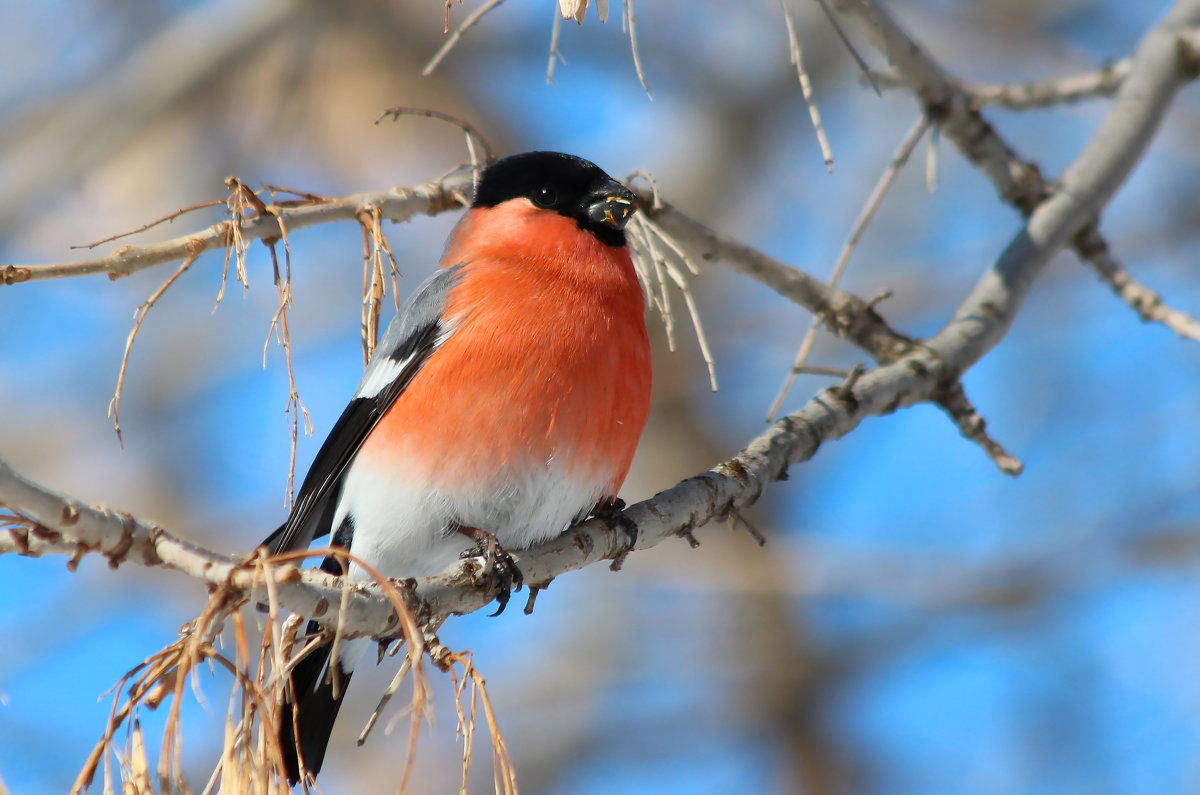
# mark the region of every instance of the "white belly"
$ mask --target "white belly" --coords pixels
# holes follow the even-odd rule
[[[353,522],[352,552],[390,577],[419,577],[438,573],[460,558],[462,551],[473,548],[473,542],[454,528],[473,527],[491,532],[508,552],[520,550],[560,534],[568,525],[592,508],[603,495],[603,479],[571,477],[552,461],[543,470],[520,477],[495,478],[495,485],[487,489],[432,489],[401,470],[362,466],[356,459],[347,470],[333,523],[336,529],[348,514]]]

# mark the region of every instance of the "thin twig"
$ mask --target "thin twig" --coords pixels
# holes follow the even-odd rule
[[[298,197],[302,203],[316,203],[330,201],[329,197],[309,191],[301,190],[264,182],[262,186],[274,194],[283,193],[287,193]],[[282,206],[287,206],[296,200],[285,200],[277,203]]]
[[[556,8],[553,12],[553,18],[552,31],[546,75],[546,80],[547,84],[554,85],[553,75],[558,61],[561,58],[565,64],[565,58],[562,58],[558,47],[562,17]]]
[[[471,753],[471,739],[474,733],[476,697],[482,707],[492,742],[493,760],[494,791],[499,795],[517,795],[518,791],[515,770],[510,753],[501,733],[488,693],[485,680],[473,664],[472,655],[468,652],[453,653],[446,657],[447,668],[455,682],[457,692],[461,692],[457,686],[457,677],[454,672],[453,664],[462,665],[464,682],[469,678],[472,683],[472,706],[469,719],[465,717],[460,705],[458,709],[459,724],[464,736],[463,794],[465,791]]]
[[[807,365],[804,365],[799,368],[801,374],[825,376],[843,379],[847,378],[850,371],[839,368]]]
[[[939,162],[939,145],[940,137],[937,125],[933,125],[927,143],[927,149],[925,167],[925,177],[926,189],[931,194],[935,192],[938,180]]]
[[[503,2],[503,0],[489,0],[471,14],[454,30],[422,70],[421,77],[429,77],[448,53],[457,43],[464,33],[478,22],[487,13]],[[447,11],[447,24],[448,22],[448,9]]]
[[[428,118],[445,122],[458,127],[468,136],[481,143],[486,155],[486,162],[492,162],[497,158],[497,154],[487,138],[479,131],[477,127],[465,119],[442,111],[432,109],[404,106],[396,106],[385,110],[375,122],[377,126],[384,118],[391,116],[394,122],[398,121],[401,116],[415,116]],[[503,0],[495,0],[494,5]]]
[[[1018,459],[1006,451],[1003,446],[990,437],[986,429],[986,423],[967,397],[960,381],[957,381],[934,394],[934,402],[942,408],[955,423],[964,437],[979,445],[1000,470],[1004,474],[1016,477],[1023,473],[1024,466]]]
[[[659,277],[664,272],[683,294],[696,337],[708,370],[711,389],[717,391],[718,385],[715,369],[715,361],[705,335],[698,308],[691,291],[687,277],[681,269],[680,264],[694,275],[699,275],[699,269],[687,251],[646,212],[635,217],[635,228],[640,234],[632,237],[635,264],[639,265],[644,282],[653,285],[652,273]],[[664,324],[673,330],[673,320],[670,316],[670,301],[665,296],[665,285],[660,285],[663,291],[657,300],[664,315]],[[662,256],[653,241],[657,237],[674,255],[670,258]],[[645,243],[641,238],[644,234]]]
[[[127,338],[120,366],[114,395],[109,404],[109,415],[113,418],[115,431],[119,442],[123,445],[122,431],[120,424],[119,413],[125,377],[132,346],[140,330],[142,324],[148,312],[162,296],[171,285],[195,262],[199,255],[193,255],[185,260],[167,280],[144,302],[138,307],[135,323]]]
[[[377,344],[381,304],[384,291],[384,279],[382,257],[382,249],[379,243],[379,217],[378,208],[368,207],[360,215],[363,234],[363,259],[364,265],[361,332],[363,352],[364,368],[368,364]]]
[[[134,229],[109,236],[88,244],[70,246],[70,250],[87,249],[93,249],[98,246],[121,238],[141,233],[165,222],[172,221],[176,218],[190,212],[204,208],[223,205],[226,200],[222,199],[218,199],[203,202],[179,209],[160,218],[142,225]]]
[[[367,720],[356,741],[359,746],[363,745],[385,708],[399,688],[411,668],[411,660],[406,656],[392,680],[383,693],[375,709]]]
[[[740,524],[759,546],[762,547],[766,545],[767,541],[766,537],[747,519],[742,512],[735,508],[730,510],[730,516],[731,520],[735,520],[735,524]]]
[[[719,390],[715,368],[715,359],[709,347],[700,319],[700,314],[691,291],[681,272],[676,268],[667,268],[667,273],[673,279],[683,295],[693,324],[693,328],[705,362],[710,380],[710,388],[714,393]]]
[[[334,628],[329,660],[330,681],[332,689],[332,697],[335,701],[341,698],[342,692],[340,653],[345,631],[346,611],[353,583],[350,577],[344,575],[349,573],[343,568],[342,584],[338,615]]]
[[[232,230],[232,239],[235,258],[235,271],[237,279],[242,283],[244,292],[249,288],[246,266],[246,256],[250,243],[241,235],[241,228],[247,205],[253,210],[253,215],[260,218],[275,217],[253,190],[234,175],[226,179],[226,185],[232,190],[228,201],[233,222]],[[274,234],[263,238],[268,245],[277,238]]]
[[[881,175],[855,223],[849,238],[843,247],[828,283],[831,288],[837,287],[852,254],[891,186],[929,126],[927,119],[923,114],[912,127],[897,149],[890,163]],[[803,339],[792,367],[778,396],[768,411],[767,423],[773,420],[790,391],[814,344],[817,331],[822,321],[815,317]]]
[[[281,278],[274,242],[268,246],[274,268],[274,282],[279,295],[279,305],[270,323],[263,351],[263,366],[266,367],[267,351],[273,332],[284,352],[289,385],[289,395],[284,414],[289,420],[290,450],[285,506],[290,510],[294,496],[294,479],[300,417],[303,416],[305,435],[314,433],[311,418],[300,396],[296,383],[292,361],[287,311],[292,301],[290,261],[290,247],[283,218],[277,216],[285,252],[285,265],[284,274]]]
[[[1139,282],[1115,260],[1106,242],[1094,224],[1085,228],[1074,240],[1076,248],[1086,262],[1114,292],[1118,297],[1136,311],[1143,321],[1160,323],[1183,338],[1200,342],[1200,322],[1189,314],[1172,308],[1165,303],[1157,292]]]
[[[744,243],[701,224],[669,204],[663,203],[658,209],[648,208],[645,213],[672,239],[687,247],[694,259],[722,262],[735,271],[749,276],[785,298],[796,303],[820,318],[832,332],[848,339],[881,362],[891,362],[911,352],[914,341],[892,329],[875,311],[873,303],[842,290],[833,289],[804,271],[775,259]],[[650,203],[643,193],[639,201],[645,209]]]
[[[636,34],[636,19],[632,0],[623,0],[623,26],[627,31],[630,41],[632,57],[637,75],[644,91],[648,98],[653,102],[653,96],[647,81],[641,59]]]
[[[644,217],[636,215],[631,219],[630,230],[633,234],[629,242],[635,256],[635,263],[642,266],[637,269],[642,281],[647,297],[659,311],[668,343],[668,350],[673,353],[676,349],[674,330],[675,324],[665,270],[666,264],[658,251]],[[657,284],[658,290],[654,289]]]
[[[858,67],[862,76],[874,90],[877,95],[881,95],[880,88],[867,64],[850,41],[840,24],[836,16],[825,0],[816,0],[839,39],[851,55]]]
[[[796,68],[802,92],[817,138],[827,170],[832,174],[834,164],[833,157],[813,94],[812,85],[804,65],[799,36],[788,0],[779,0],[785,19],[789,41],[790,61]]]
[[[1132,68],[1132,58],[1126,58],[1105,65],[1093,72],[1057,78],[1013,84],[1000,84],[964,83],[963,88],[971,95],[976,106],[995,105],[1016,110],[1040,108],[1077,102],[1088,99],[1110,96],[1117,90]]]
[[[638,178],[644,179],[650,186],[651,190],[651,200],[649,208],[651,212],[656,212],[662,209],[663,205],[659,188],[657,181],[650,172],[640,169],[631,172],[625,180],[628,185]]]

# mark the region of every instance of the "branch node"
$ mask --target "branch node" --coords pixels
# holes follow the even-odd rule
[[[543,583],[536,585],[530,584],[526,604],[522,611],[526,615],[531,615],[534,610],[536,601],[539,593],[548,588],[552,580],[548,580]]]
[[[39,523],[34,523],[30,529],[31,534],[36,538],[43,540],[51,544],[58,544],[61,540],[61,534],[54,530]]]
[[[94,547],[83,542],[77,542],[75,545],[75,550],[66,565],[68,570],[73,573],[76,571],[80,562]]]
[[[1185,312],[1171,308],[1156,291],[1138,282],[1112,255],[1107,242],[1099,231],[1098,221],[1093,220],[1076,235],[1072,242],[1077,254],[1093,269],[1115,294],[1135,311],[1144,322],[1158,322],[1184,338],[1200,341],[1200,322]]]
[[[1019,476],[1023,471],[1023,464],[1008,452],[986,432],[986,422],[967,398],[961,382],[956,380],[948,383],[936,391],[932,396],[933,401],[944,410],[955,423],[964,437],[982,447],[988,456],[1002,473],[1014,477]]]
[[[686,540],[691,548],[694,549],[699,547],[700,543],[693,534],[691,526],[686,526],[676,531],[676,535]]]
[[[744,504],[749,504],[757,501],[763,492],[763,485],[761,481],[738,457],[734,457],[717,468],[720,473],[736,480],[746,493],[741,499]],[[713,506],[714,514],[726,516],[732,508],[732,502],[723,511],[717,511],[715,503]],[[717,489],[716,484],[709,480],[711,499],[715,500],[717,496]]]
[[[894,292],[890,289],[886,289],[866,301],[863,309],[874,311],[879,304],[894,297]]]
[[[450,658],[454,655],[449,648],[442,644],[436,634],[431,630],[424,631],[424,639],[427,653],[432,663],[437,667],[444,672],[449,671],[453,662]]]
[[[157,566],[162,564],[162,560],[157,551],[157,545],[160,538],[165,532],[161,527],[156,526],[152,527],[148,536],[148,542],[143,548],[143,565],[150,567]]]
[[[28,268],[12,265],[5,265],[0,273],[0,281],[6,285],[18,284],[27,281],[31,278],[32,273]]]
[[[134,534],[136,526],[136,520],[131,514],[124,512],[119,513],[122,524],[122,530],[121,537],[115,546],[105,554],[110,569],[114,570],[118,569],[120,564],[133,546]],[[74,510],[74,518],[71,523],[78,519],[78,511],[72,503],[64,507],[64,521],[67,513],[66,507]]]
[[[60,516],[59,525],[65,527],[73,526],[78,522],[80,515],[78,506],[72,502],[64,503]]]
[[[14,545],[18,554],[25,556],[30,556],[29,533],[29,529],[22,527],[11,527],[8,531],[13,540]]]
[[[853,392],[854,388],[864,371],[863,363],[856,363],[851,369],[842,384],[828,389],[829,393],[845,405],[848,410],[853,413],[858,409],[858,401]]]
[[[732,519],[737,520],[733,523],[740,526],[753,538],[760,547],[764,547],[767,541],[764,535],[750,522],[745,517],[737,508],[731,505],[728,514]]]
[[[309,617],[312,619],[319,619],[323,617],[328,613],[329,607],[329,601],[324,597],[318,598],[318,600]]]

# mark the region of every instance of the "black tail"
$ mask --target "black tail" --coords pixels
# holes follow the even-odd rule
[[[326,644],[300,661],[291,672],[290,685],[285,690],[278,734],[282,749],[287,777],[290,785],[294,785],[300,780],[300,758],[307,773],[314,777],[320,770],[336,718],[352,673],[338,664],[338,694],[335,698],[332,673],[329,669],[332,644]],[[341,561],[331,556],[323,559],[320,569],[340,576],[344,571]],[[307,634],[312,635],[319,631],[321,624],[311,619],[307,627]]]
[[[327,644],[299,662],[291,673],[291,687],[285,694],[278,735],[280,740],[289,784],[294,785],[300,780],[299,758],[303,759],[305,770],[313,777],[320,771],[333,726],[352,672],[343,671],[339,664],[339,694],[335,699],[332,677],[327,670],[332,646]],[[320,624],[310,620],[307,633],[317,632]]]

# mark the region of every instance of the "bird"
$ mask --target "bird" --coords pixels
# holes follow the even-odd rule
[[[263,542],[270,554],[303,548],[322,535],[390,578],[434,575],[465,555],[483,554],[498,573],[498,613],[522,577],[507,550],[521,550],[559,535],[574,522],[623,507],[618,496],[649,413],[652,373],[643,294],[624,231],[636,207],[634,193],[590,161],[558,152],[533,151],[500,158],[480,172],[473,200],[450,234],[438,267],[413,291],[379,342],[349,403],[317,453],[285,522]],[[277,727],[289,785],[320,771],[345,689],[370,639],[342,641],[336,661],[328,644],[300,660],[292,671]],[[342,560],[330,555],[320,568],[342,575]],[[364,568],[351,562],[346,573],[351,579],[368,579]],[[319,622],[309,621],[308,634],[319,631]]]

